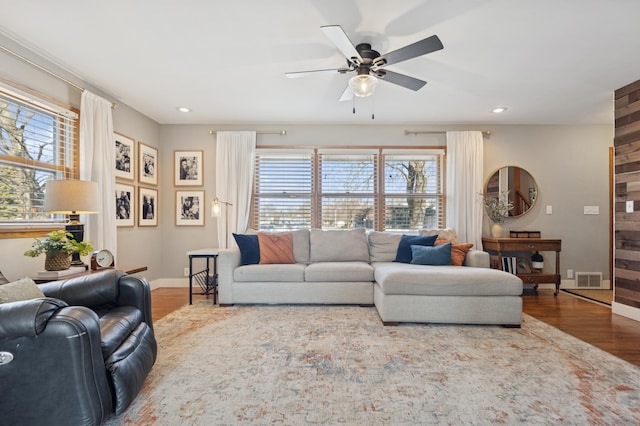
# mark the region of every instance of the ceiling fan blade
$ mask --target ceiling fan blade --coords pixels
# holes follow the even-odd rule
[[[443,49],[443,45],[439,38],[435,35],[396,50],[383,55],[380,58],[385,60],[387,65],[393,64],[420,56]]]
[[[348,101],[352,100],[353,96],[353,92],[349,85],[347,85],[341,96],[339,100],[339,102]]]
[[[333,69],[313,70],[309,71],[289,72],[285,73],[285,77],[292,78],[304,77],[312,75],[321,74],[344,74],[352,70],[348,68],[339,68],[337,69]]]
[[[329,25],[327,26],[321,26],[321,29],[325,34],[336,46],[351,64],[352,58],[356,58],[362,63],[362,58],[349,38],[340,25]]]
[[[426,85],[426,81],[425,81],[405,75],[401,74],[392,71],[386,70],[379,70],[378,75],[381,80],[401,86],[412,90],[417,91]]]

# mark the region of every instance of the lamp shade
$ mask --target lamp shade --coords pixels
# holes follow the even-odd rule
[[[66,214],[88,214],[99,213],[99,208],[100,204],[99,197],[99,188],[96,182],[76,180],[50,180],[46,182],[44,205],[44,210],[49,213]]]
[[[376,77],[366,74],[358,75],[350,79],[349,85],[355,95],[359,97],[365,97],[370,96],[374,92],[378,82],[378,80]]]

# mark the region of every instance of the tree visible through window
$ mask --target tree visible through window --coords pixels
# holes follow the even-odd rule
[[[260,229],[283,230],[304,228],[345,229],[360,227],[371,229],[410,232],[423,228],[438,228],[444,225],[444,199],[442,187],[444,150],[433,150],[421,149],[385,152],[384,148],[363,150],[345,150],[343,155],[337,148],[326,152],[317,149],[298,156],[287,155],[276,150],[263,150],[257,155],[253,205],[254,217],[252,226]]]
[[[33,225],[38,223],[51,222],[52,218],[44,212],[43,207],[45,182],[50,179],[66,177],[77,178],[77,137],[75,127],[77,116],[74,112],[49,109],[37,101],[22,99],[0,91],[0,225],[9,226]]]

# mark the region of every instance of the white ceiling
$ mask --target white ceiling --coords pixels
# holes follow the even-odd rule
[[[67,0],[0,0],[0,32],[42,55],[113,97],[163,124],[176,123],[228,124],[243,123],[317,123],[356,124],[371,123],[371,110],[375,110],[375,124],[602,124],[613,121],[613,91],[640,78],[640,1],[634,0],[323,0],[189,0],[119,0],[105,1]],[[321,25],[340,24],[354,43],[369,42],[382,54],[436,34],[444,43],[444,50],[389,66],[391,70],[426,80],[428,84],[417,93],[382,81],[373,97],[356,100],[356,114],[352,114],[352,102],[337,102],[351,75],[323,75],[287,80],[284,72],[343,67],[346,60],[320,29]],[[489,111],[496,106],[507,106],[510,110],[497,116]],[[191,107],[192,113],[178,113],[177,106]]]

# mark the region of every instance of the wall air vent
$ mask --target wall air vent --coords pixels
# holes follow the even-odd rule
[[[576,289],[598,289],[602,288],[602,272],[576,272],[575,277]]]

